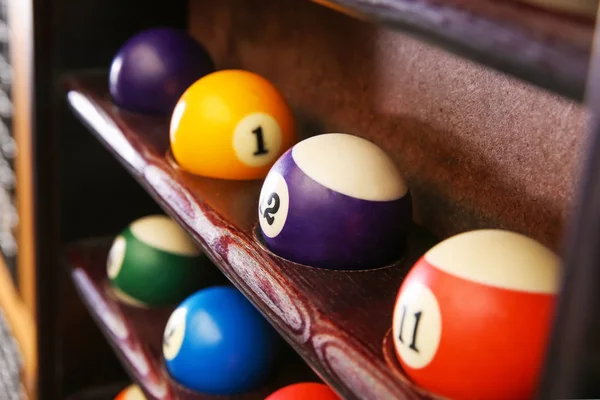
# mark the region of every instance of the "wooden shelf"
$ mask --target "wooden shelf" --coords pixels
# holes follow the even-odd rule
[[[301,381],[318,381],[318,379],[300,358],[290,349],[285,349],[275,376],[265,387],[243,395],[218,397],[198,394],[185,389],[171,379],[163,366],[162,355],[162,337],[167,320],[174,308],[170,307],[150,309],[142,308],[123,303],[114,296],[106,278],[106,260],[113,238],[99,238],[80,242],[69,246],[67,250],[67,261],[70,265],[74,284],[88,309],[131,377],[144,391],[149,399],[171,400],[232,399],[263,399],[269,394],[283,386]]]
[[[594,5],[587,0],[563,1],[524,0],[520,1],[506,0],[484,0],[476,1],[454,0],[312,0],[319,3],[354,16],[407,32],[465,57],[559,94],[579,101],[583,99],[594,30]],[[556,5],[540,8],[543,3]]]
[[[151,118],[122,111],[112,104],[107,91],[106,74],[84,73],[64,80],[69,104],[77,115],[163,207],[171,215],[196,239],[219,268],[263,313],[291,345],[321,377],[346,398],[375,399],[393,398],[397,399],[421,397],[419,390],[399,377],[396,370],[386,362],[383,352],[384,337],[391,326],[393,306],[400,283],[410,267],[436,241],[416,226],[409,237],[408,255],[396,264],[376,270],[347,272],[312,268],[286,261],[272,254],[255,237],[257,204],[261,181],[224,181],[193,176],[180,170],[169,156],[168,119]]]

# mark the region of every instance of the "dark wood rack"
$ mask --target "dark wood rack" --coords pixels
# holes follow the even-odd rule
[[[175,399],[186,400],[219,399],[263,399],[279,388],[300,381],[319,381],[313,373],[291,349],[285,349],[276,373],[264,387],[239,396],[214,396],[202,395],[183,388],[170,378],[164,367],[162,359],[162,336],[167,320],[175,307],[170,307],[151,309],[142,308],[124,303],[113,295],[106,277],[106,259],[113,238],[99,238],[80,242],[69,246],[67,250],[67,261],[72,268],[71,273],[75,286],[88,309],[131,377],[142,388],[148,399],[170,400]]]
[[[83,238],[111,236],[133,219],[164,209],[192,233],[233,283],[250,298],[316,372],[346,398],[421,398],[431,396],[406,382],[396,365],[387,335],[396,291],[412,261],[436,240],[417,228],[413,233],[409,257],[390,267],[374,271],[347,273],[319,270],[288,263],[269,253],[255,238],[255,210],[261,182],[225,182],[194,177],[180,171],[168,156],[168,121],[120,112],[110,103],[103,74],[81,74],[66,80],[73,106],[100,140],[87,134],[56,90],[56,78],[80,68],[108,68],[119,47],[133,34],[155,25],[182,27],[206,46],[218,68],[241,68],[261,74],[273,82],[291,102],[305,133],[348,132],[369,139],[390,153],[415,194],[415,220],[441,238],[471,229],[499,227],[525,234],[562,253],[567,271],[539,398],[596,398],[600,380],[598,290],[598,202],[600,140],[583,143],[585,137],[598,137],[598,76],[588,77],[595,24],[597,0],[249,0],[150,2],[139,8],[139,2],[118,0],[21,0],[8,2],[13,24],[14,112],[19,213],[19,249],[18,316],[23,303],[35,317],[30,324],[10,324],[26,344],[24,383],[33,399],[106,397],[100,388],[107,383],[132,380],[112,351],[93,308],[88,312],[67,275],[74,271],[58,269],[66,242],[86,260],[95,244],[78,242]],[[167,310],[153,310],[144,317],[119,304],[112,303],[124,318],[160,318],[163,324]],[[99,276],[105,268],[80,266],[81,276]],[[592,131],[585,134],[587,108],[592,111]],[[90,280],[97,293],[104,293],[103,280]],[[146,331],[131,321],[137,336]],[[98,253],[104,253],[106,243],[98,243]],[[559,1],[564,8],[548,8]],[[572,8],[585,2],[585,10]]]
[[[261,181],[224,181],[192,176],[179,169],[169,156],[168,119],[147,117],[122,111],[112,104],[107,89],[106,73],[89,72],[66,78],[64,82],[69,104],[76,114],[171,216],[175,218],[198,242],[217,266],[263,313],[291,345],[325,381],[346,398],[420,398],[429,396],[400,376],[397,370],[384,359],[384,337],[391,326],[394,301],[402,279],[418,257],[435,243],[435,238],[416,226],[409,237],[407,256],[393,265],[375,270],[347,272],[312,268],[284,260],[269,252],[256,237],[256,213]]]
[[[557,93],[579,101],[583,100],[594,29],[594,14],[589,12],[568,12],[572,5],[556,10],[539,8],[526,2],[486,0],[475,1],[463,0],[394,0],[386,1],[364,0],[315,0],[315,1],[351,15],[411,34],[467,58]]]

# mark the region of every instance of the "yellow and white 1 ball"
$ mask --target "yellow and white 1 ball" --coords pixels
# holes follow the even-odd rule
[[[451,237],[430,249],[413,267],[400,287],[393,317],[393,336],[398,359],[407,375],[422,387],[442,396],[459,399],[530,399],[534,394],[548,337],[560,275],[559,260],[554,253],[539,243],[523,235],[503,230],[476,230]]]

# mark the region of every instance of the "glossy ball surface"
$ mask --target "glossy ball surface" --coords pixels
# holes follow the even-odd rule
[[[188,234],[172,219],[163,215],[151,215],[134,221],[115,238],[107,259],[107,274],[115,293],[124,301],[142,306],[159,306],[176,304],[192,293],[210,283],[215,271]]]
[[[203,76],[214,71],[213,63],[210,57],[202,45],[184,31],[172,28],[155,28],[143,31],[130,38],[119,50],[113,59],[110,70],[109,79],[109,89],[115,104],[124,109],[134,112],[152,115],[170,115],[180,97],[188,87]]]
[[[280,256],[292,261],[317,267],[336,269],[365,269],[383,266],[398,259],[403,254],[406,235],[411,223],[411,201],[407,185],[394,163],[384,151],[369,141],[352,135],[335,133],[315,136],[298,143],[275,163],[264,182],[260,195],[258,217],[262,237],[268,248]]]
[[[164,333],[163,352],[167,368],[171,376],[182,385],[197,392],[215,395],[230,395],[251,390],[261,385],[269,377],[274,365],[279,339],[276,333],[253,305],[236,288],[224,286],[216,286],[198,291],[181,303],[168,320]]]
[[[142,391],[138,385],[132,384],[119,393],[115,398],[115,400],[146,400],[146,398]]]
[[[170,134],[172,154],[177,163],[185,170],[193,174],[215,178],[238,180],[247,180],[263,178],[277,158],[296,141],[295,122],[291,110],[283,97],[271,83],[262,77],[250,72],[238,70],[225,70],[212,73],[197,81],[184,93],[176,107],[171,120]]]
[[[544,357],[560,275],[559,260],[555,254],[534,240],[516,233],[500,230],[476,230],[451,237],[430,249],[413,267],[401,285],[395,307],[393,322],[393,337],[398,359],[406,374],[421,387],[444,397],[466,399],[526,399],[533,398]]]
[[[310,399],[321,400],[341,400],[339,396],[328,386],[321,383],[314,383],[299,383],[290,385],[280,389],[268,396],[265,400],[306,400]]]

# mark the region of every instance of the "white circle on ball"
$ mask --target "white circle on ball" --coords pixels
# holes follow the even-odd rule
[[[292,156],[297,166],[308,176],[323,186],[339,193],[362,200],[379,201],[392,201],[403,197],[408,191],[407,183],[400,173],[392,159],[379,147],[370,141],[353,135],[338,133],[329,133],[315,136],[304,140],[294,146],[292,152]]]
[[[179,224],[169,217],[164,215],[151,215],[139,219],[133,222],[130,226],[130,230],[135,237],[142,242],[152,247],[168,252],[186,256],[196,256],[200,254],[200,250],[193,240]]]
[[[271,163],[278,155],[281,147],[282,137],[281,129],[278,123],[271,115],[260,112],[256,112],[248,115],[241,119],[235,128],[233,136],[233,145],[237,158],[243,163],[251,167],[260,167]]]
[[[273,238],[279,235],[283,228],[287,219],[289,208],[289,193],[287,183],[281,174],[271,171],[268,175],[262,187],[259,199],[258,216],[261,229],[264,234],[269,238]]]
[[[178,307],[171,315],[166,325],[163,338],[163,354],[166,360],[173,360],[178,355],[184,340],[185,335],[187,307]]]
[[[403,289],[395,306],[393,320],[393,333],[395,346],[400,357],[405,364],[414,369],[424,368],[432,361],[438,349],[442,332],[442,319],[439,304],[433,292],[427,287],[419,283],[413,283]]]
[[[122,236],[118,236],[114,241],[108,255],[107,260],[107,274],[110,279],[113,279],[117,277],[122,267],[126,249],[126,239]]]

